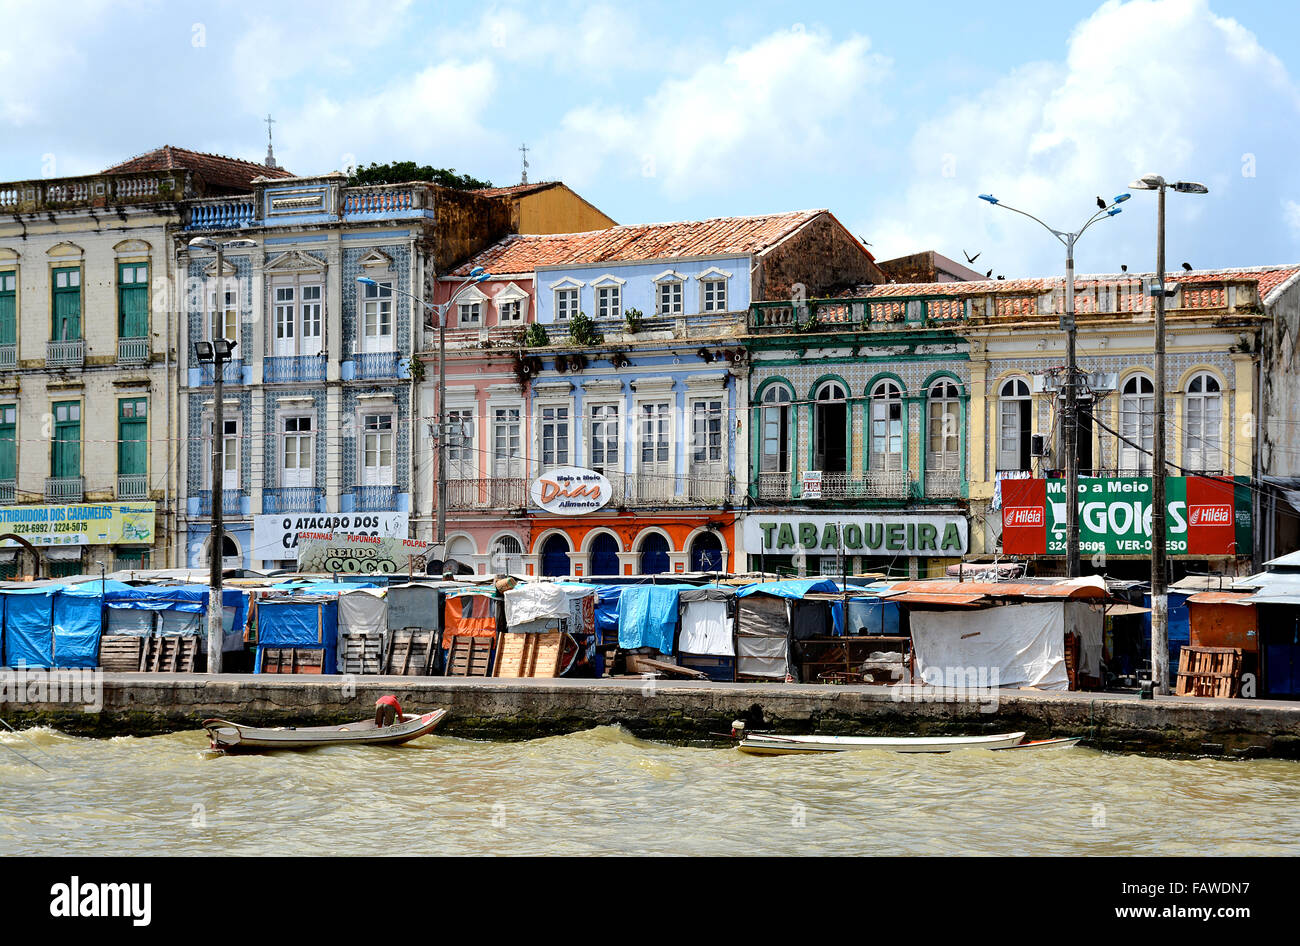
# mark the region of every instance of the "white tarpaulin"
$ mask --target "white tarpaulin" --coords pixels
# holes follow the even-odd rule
[[[568,600],[565,590],[556,584],[540,582],[522,585],[504,592],[506,621],[508,628],[540,620],[567,618],[569,613]]]
[[[789,627],[787,599],[762,594],[754,594],[743,599],[740,604],[737,638],[737,675],[784,679],[789,671]]]
[[[728,604],[726,600],[687,601],[683,606],[678,650],[683,653],[700,655],[733,656],[735,652],[731,624],[728,618]]]
[[[941,611],[912,610],[910,621],[918,674],[926,683],[938,686],[951,685],[954,677],[970,669],[987,671],[987,684],[1000,686],[1032,686],[1043,689],[1069,689],[1064,652],[1065,610],[1061,601],[1042,603],[1011,604],[979,610]]]
[[[1104,611],[1102,605],[1079,601],[1066,601],[1065,606],[1065,631],[1077,633],[1080,641],[1079,672],[1092,677],[1100,677],[1104,629]]]

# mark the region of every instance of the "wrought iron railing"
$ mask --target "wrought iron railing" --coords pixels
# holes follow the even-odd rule
[[[955,498],[961,496],[962,486],[962,473],[958,470],[927,470],[924,479],[924,495],[929,498]]]
[[[490,477],[486,478],[448,479],[447,484],[449,509],[517,509],[527,505],[527,479],[520,477]]]
[[[262,509],[265,514],[322,512],[324,504],[324,490],[316,487],[277,487],[264,489],[262,493]]]
[[[118,345],[118,363],[125,365],[141,365],[148,362],[150,355],[150,341],[148,337],[140,337],[136,338],[119,338]]]
[[[47,503],[81,503],[84,498],[84,477],[78,476],[74,477],[48,477],[45,482],[44,496]]]
[[[232,490],[228,489],[222,491],[222,508],[223,516],[241,514],[243,492],[239,490]],[[207,517],[212,515],[213,509],[212,490],[203,490],[198,493],[199,501],[199,515]]]
[[[11,505],[16,502],[17,493],[16,484],[16,480],[11,479],[0,480],[0,505]]]
[[[397,503],[398,487],[394,485],[367,485],[353,487],[353,500],[354,510],[360,512],[371,512],[394,511]]]
[[[148,479],[147,474],[119,474],[117,478],[117,499],[125,501],[135,501],[148,499]]]
[[[263,382],[268,383],[322,381],[326,378],[326,359],[321,355],[305,355],[301,356],[276,356],[268,357],[263,360]]]
[[[0,370],[11,370],[17,367],[17,343],[4,343],[0,345]]]
[[[395,352],[372,352],[356,353],[355,358],[356,378],[361,379],[381,379],[396,378],[400,376],[401,355]]]
[[[65,340],[48,340],[47,345],[46,367],[79,367],[85,364],[85,340],[81,338]]]

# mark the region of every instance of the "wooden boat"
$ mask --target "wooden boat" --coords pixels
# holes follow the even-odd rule
[[[1002,748],[1009,750],[1054,749],[1062,749],[1074,747],[1081,741],[1083,737],[1065,737],[1023,742],[1019,744]]]
[[[979,736],[889,737],[868,737],[817,735],[798,735],[790,736],[761,733],[745,734],[736,747],[743,753],[758,755],[805,754],[873,749],[914,753],[941,753],[967,749],[1004,749],[1018,746],[1024,740],[1025,732]]]
[[[424,714],[402,714],[401,719],[390,726],[380,727],[371,719],[338,726],[294,727],[252,727],[221,719],[207,719],[201,725],[209,733],[212,748],[227,751],[258,751],[274,749],[296,749],[340,745],[395,745],[411,741],[433,731],[447,714],[447,710],[440,709]]]

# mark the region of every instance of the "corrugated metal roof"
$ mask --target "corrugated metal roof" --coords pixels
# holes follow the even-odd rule
[[[1079,599],[1104,599],[1109,595],[1101,583],[1081,582],[1061,582],[1046,584],[1018,582],[970,582],[921,580],[900,582],[891,586],[890,591],[895,593],[966,597],[972,595],[980,595],[992,598],[1009,597]]]
[[[927,604],[945,606],[968,607],[974,607],[989,601],[989,597],[979,594],[960,595],[954,594],[940,594],[920,592],[906,592],[898,595],[891,596],[889,600],[900,603],[911,605],[918,605]]]
[[[1194,594],[1187,599],[1188,603],[1203,604],[1219,604],[1254,605],[1256,596],[1252,593],[1230,592],[1219,592],[1205,592]]]

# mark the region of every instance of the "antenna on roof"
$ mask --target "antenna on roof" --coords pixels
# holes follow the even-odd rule
[[[268,151],[264,162],[266,167],[274,169],[278,167],[273,154],[272,139],[272,130],[271,126],[275,121],[269,113],[265,120],[268,126]]]
[[[527,155],[528,149],[525,142],[520,148],[522,156],[521,184],[528,184],[528,178],[527,171],[529,167],[529,163],[527,159]]]

